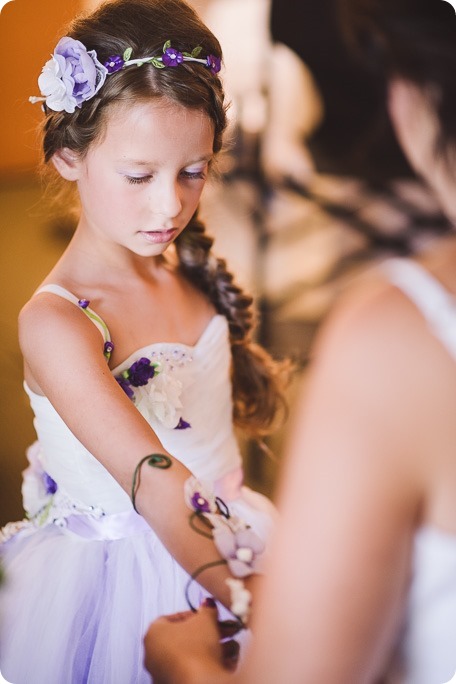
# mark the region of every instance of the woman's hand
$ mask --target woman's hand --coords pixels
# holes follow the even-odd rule
[[[207,599],[197,613],[189,611],[160,617],[151,624],[144,639],[145,653],[145,666],[153,677],[155,684],[203,684],[213,682],[220,684],[231,682],[232,676],[228,673],[236,668],[239,650],[238,644],[230,638],[240,629],[235,621],[218,622],[216,606],[212,599]]]

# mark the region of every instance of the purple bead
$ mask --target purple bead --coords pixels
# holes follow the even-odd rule
[[[79,301],[78,299],[78,304],[82,309],[86,309],[89,306],[90,302],[89,300],[85,299],[80,299]]]

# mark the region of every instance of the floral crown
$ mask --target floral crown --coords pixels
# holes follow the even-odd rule
[[[221,70],[221,59],[213,54],[203,58],[198,57],[203,49],[199,46],[190,52],[181,52],[171,47],[171,40],[165,42],[162,55],[130,59],[133,48],[127,48],[123,54],[110,56],[103,64],[99,61],[95,50],[89,50],[79,41],[69,37],[63,37],[58,43],[51,58],[44,66],[38,80],[41,97],[30,96],[29,101],[33,103],[44,102],[48,108],[54,111],[63,111],[74,114],[76,107],[80,108],[83,102],[92,98],[100,89],[108,76],[127,67],[151,64],[156,68],[176,67],[185,62],[196,62],[210,69],[211,73],[216,74]]]

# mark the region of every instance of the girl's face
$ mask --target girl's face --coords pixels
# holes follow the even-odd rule
[[[165,100],[112,108],[109,112],[105,135],[90,147],[85,159],[75,161],[74,170],[81,202],[81,216],[79,227],[96,245],[125,248],[138,256],[157,256],[163,253],[185,228],[197,208],[207,175],[209,163],[213,155],[214,128],[210,118],[201,111],[188,109]]]

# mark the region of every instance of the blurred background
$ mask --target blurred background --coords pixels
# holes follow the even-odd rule
[[[298,382],[304,381],[310,345],[331,304],[350,280],[388,256],[415,253],[448,227],[432,198],[406,164],[397,147],[383,107],[383,86],[366,68],[349,57],[343,43],[334,0],[193,0],[193,4],[221,41],[225,57],[223,76],[231,103],[228,147],[220,159],[220,177],[207,184],[201,210],[214,240],[217,254],[224,257],[240,283],[256,296],[259,319],[257,338],[278,357],[290,356],[296,363],[296,378],[288,391],[292,407]],[[3,292],[0,348],[4,379],[0,415],[0,525],[23,516],[20,489],[26,448],[34,439],[32,416],[22,385],[22,365],[17,336],[17,314],[67,245],[75,224],[63,206],[58,214],[49,212],[40,170],[38,129],[42,114],[39,106],[28,104],[29,95],[38,95],[37,78],[67,23],[77,13],[97,4],[80,0],[14,0],[6,4],[0,13],[0,32],[3,57],[0,120],[1,279]],[[245,443],[246,477],[252,485],[274,497],[284,435],[283,428],[267,444],[278,459],[271,459],[255,445]]]

